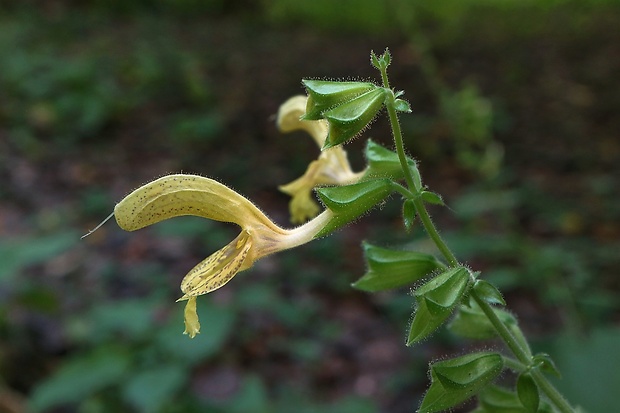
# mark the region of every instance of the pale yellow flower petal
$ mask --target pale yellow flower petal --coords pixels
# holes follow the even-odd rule
[[[324,145],[328,131],[328,124],[325,120],[313,121],[301,120],[300,117],[305,114],[307,97],[303,95],[299,95],[290,98],[280,106],[276,122],[280,131],[285,133],[297,130],[304,130],[310,134],[321,149]]]
[[[192,215],[223,222],[233,222],[243,227],[252,226],[266,226],[276,231],[280,229],[270,220],[252,203],[244,197],[219,182],[201,176],[182,174],[174,174],[165,176],[140,187],[128,195],[116,205],[114,212],[115,217],[120,227],[128,231],[134,231],[169,218],[186,215]]]
[[[321,167],[324,162],[322,159],[311,163],[303,176],[288,184],[278,187],[283,192],[289,194],[292,198],[289,204],[289,211],[291,215],[291,222],[297,224],[303,223],[310,219],[315,217],[320,212],[320,208],[316,201],[312,198],[312,191],[318,180],[317,176],[321,173]]]

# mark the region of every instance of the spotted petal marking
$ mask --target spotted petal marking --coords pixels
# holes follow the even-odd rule
[[[229,281],[241,268],[252,246],[252,239],[247,231],[242,231],[240,235],[223,248],[214,253],[194,267],[185,277],[180,285],[184,295],[180,300],[188,299],[190,297],[205,294],[215,290],[221,287]]]

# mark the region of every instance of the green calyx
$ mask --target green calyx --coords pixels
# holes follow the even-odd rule
[[[324,118],[329,122],[329,132],[323,149],[325,149],[341,144],[354,138],[372,122],[385,103],[385,98],[388,92],[383,88],[375,88],[351,100],[323,113]]]
[[[316,236],[318,238],[324,236],[345,225],[353,221],[386,199],[393,192],[393,185],[391,180],[385,178],[366,181],[344,186],[325,187],[317,189],[317,195],[326,207],[334,213],[334,216]]]
[[[437,329],[440,325],[444,323],[467,294],[470,283],[470,278],[469,271],[463,267],[453,267],[436,276],[415,290],[413,294],[417,303],[417,307],[411,324],[407,342],[408,346],[421,341],[426,338]]]
[[[302,116],[302,120],[313,120],[326,119],[329,124],[329,131],[323,149],[339,145],[355,137],[372,122],[385,103],[387,95],[393,92],[369,82],[347,82],[312,80],[302,80],[308,94],[306,113]]]
[[[381,291],[394,288],[400,288],[411,285],[424,277],[434,271],[444,268],[444,265],[432,255],[418,252],[388,249],[364,243],[363,246],[368,269],[362,278],[351,285],[356,288],[365,291],[372,292]]]
[[[355,98],[369,91],[378,88],[375,84],[368,82],[331,81],[304,79],[302,83],[307,91],[308,97],[306,112],[302,117],[303,120],[318,120],[323,118],[323,113]]]
[[[431,385],[425,394],[424,398],[418,410],[421,413],[433,413],[448,410],[475,395],[494,380],[501,372],[503,368],[503,360],[500,354],[492,352],[478,352],[455,358],[432,363],[430,367]]]

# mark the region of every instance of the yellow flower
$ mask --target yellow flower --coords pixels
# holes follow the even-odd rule
[[[292,196],[290,204],[291,222],[296,223],[302,223],[316,216],[320,210],[319,205],[312,199],[312,191],[316,186],[327,185],[345,185],[357,182],[363,176],[364,171],[357,173],[353,172],[347,158],[346,152],[340,145],[322,151],[319,158],[311,163],[303,176],[285,185],[279,187],[280,190]],[[328,132],[328,125],[325,120],[311,121],[299,119],[306,111],[307,97],[299,95],[291,98],[281,105],[278,113],[277,124],[281,132],[289,132],[300,129],[308,132],[321,149],[324,145]]]
[[[233,190],[211,179],[194,175],[176,174],[162,177],[135,190],[115,206],[114,215],[119,226],[124,230],[133,231],[170,218],[186,215],[192,215],[223,222],[235,223],[241,228],[241,232],[233,241],[198,264],[182,280],[181,289],[184,294],[178,301],[187,300],[184,316],[185,320],[185,333],[193,338],[199,332],[200,326],[196,310],[196,296],[208,293],[221,287],[239,272],[251,267],[255,261],[267,255],[283,250],[295,247],[311,241],[333,216],[332,212],[327,210],[305,225],[292,229],[283,229],[273,222],[251,202]]]

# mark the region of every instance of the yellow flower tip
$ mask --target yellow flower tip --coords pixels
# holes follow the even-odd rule
[[[311,198],[311,193],[308,189],[304,191],[298,191],[293,197],[290,203],[289,208],[291,216],[291,222],[294,224],[301,224],[317,216],[320,212],[320,208],[316,201]]]
[[[300,117],[305,113],[307,97],[303,95],[298,95],[290,98],[280,106],[277,117],[277,125],[281,132],[289,132],[300,128],[301,121]]]
[[[303,120],[300,117],[305,114],[307,97],[300,95],[288,99],[280,107],[277,118],[277,125],[281,132],[287,133],[296,130],[304,130],[310,134],[320,148],[324,145],[327,136],[328,126],[326,121],[322,120],[315,121]]]
[[[184,311],[184,316],[185,330],[183,334],[189,335],[189,337],[193,339],[196,335],[200,333],[200,325],[196,309],[196,298],[195,296],[189,297]]]

